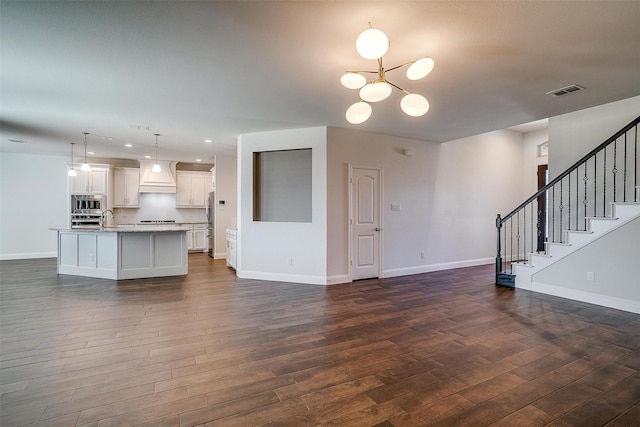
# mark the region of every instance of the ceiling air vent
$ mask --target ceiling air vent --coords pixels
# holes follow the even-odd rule
[[[573,92],[584,90],[586,88],[573,84],[575,85],[571,85],[551,91],[546,93],[548,95],[558,96],[562,96]]]

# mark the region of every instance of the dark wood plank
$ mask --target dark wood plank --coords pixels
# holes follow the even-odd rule
[[[240,279],[220,261],[199,253],[189,255],[189,276],[119,281],[56,275],[54,259],[0,261],[0,424],[5,425],[67,425],[90,426],[127,425],[171,426],[216,425],[325,425],[356,426],[493,425],[497,426],[574,425],[635,425],[640,412],[640,316],[634,314],[530,292],[496,287],[493,283],[493,266],[481,266],[385,279],[373,279],[329,287]]]

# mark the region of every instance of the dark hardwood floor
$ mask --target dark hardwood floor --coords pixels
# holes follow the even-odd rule
[[[186,277],[115,281],[55,275],[55,259],[0,261],[1,298],[0,419],[1,426],[115,426],[138,425],[171,426],[335,425],[340,426],[543,426],[640,426],[640,315],[493,285],[493,266],[483,266],[381,280],[368,280],[329,287],[238,279],[222,260],[213,261],[202,253],[189,256],[190,272]]]

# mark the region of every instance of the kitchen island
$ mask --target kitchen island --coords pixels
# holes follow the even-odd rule
[[[57,264],[57,273],[117,280],[182,275],[186,275],[188,271],[187,231],[192,228],[181,226],[146,226],[133,225],[96,228],[75,228],[53,227],[49,228],[58,232],[57,247],[58,251]]]

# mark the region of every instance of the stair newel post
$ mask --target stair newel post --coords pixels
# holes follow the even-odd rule
[[[498,281],[498,274],[502,272],[502,268],[501,247],[501,231],[502,223],[500,214],[498,214],[496,219],[497,239],[497,246],[496,261],[495,259],[496,265],[496,281]]]

